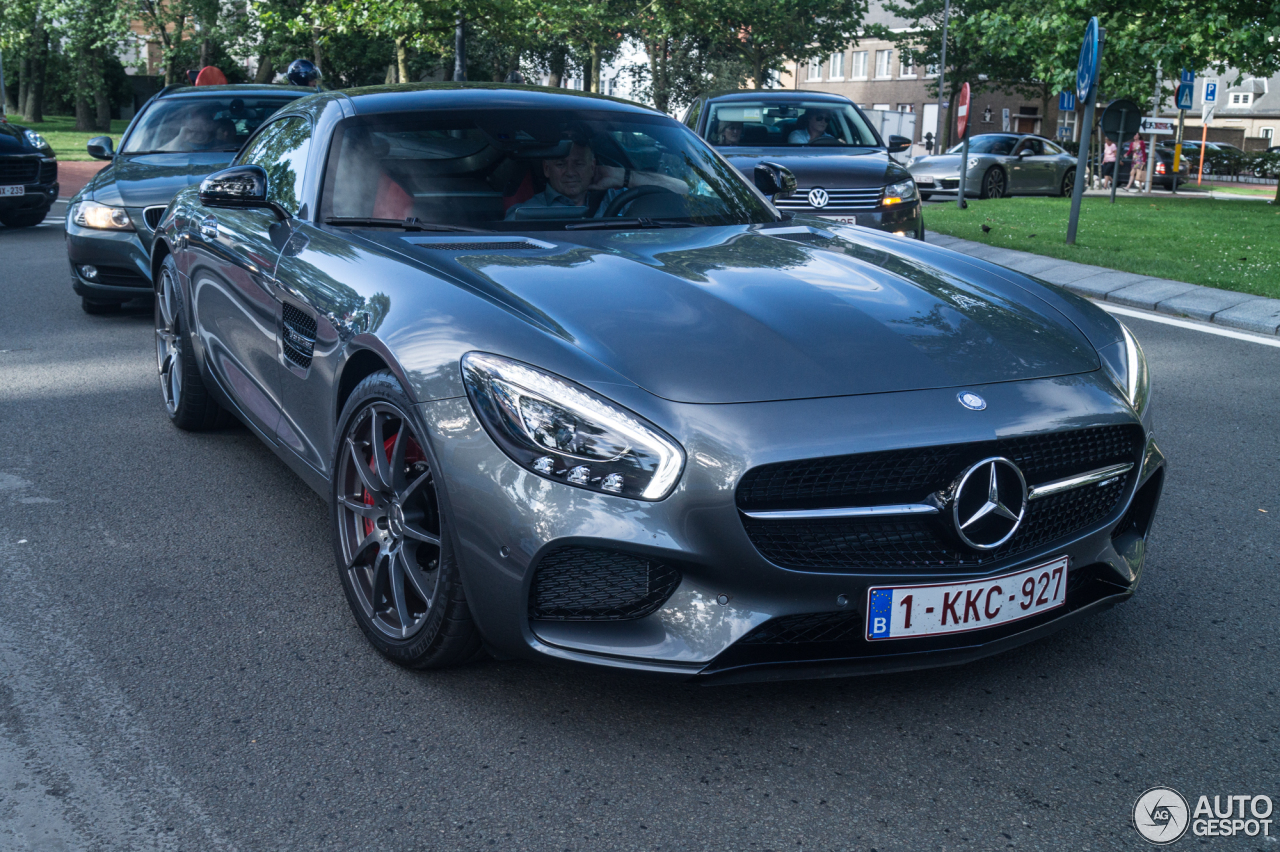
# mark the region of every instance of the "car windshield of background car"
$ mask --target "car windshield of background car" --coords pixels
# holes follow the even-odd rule
[[[985,135],[970,138],[969,154],[983,154],[1010,155],[1017,138],[1012,136]],[[962,142],[948,149],[947,154],[958,154],[962,152]]]
[[[710,104],[707,138],[714,144],[723,147],[789,147],[795,144],[787,141],[793,130],[807,130],[806,113],[823,112],[829,117],[826,136],[819,138],[827,144],[862,147],[883,147],[880,140],[858,111],[853,106],[834,102],[808,102],[798,101],[774,102],[762,100],[749,102],[737,101]],[[723,134],[725,126],[740,122],[742,130],[737,142]]]
[[[235,152],[269,116],[294,99],[290,97],[202,97],[166,98],[153,102],[141,117],[121,149],[121,153],[134,154],[163,152],[186,153],[208,151]]]
[[[682,124],[664,116],[590,110],[482,110],[476,109],[371,115],[345,119],[335,129],[330,146],[320,210],[322,220],[340,224],[372,219],[511,231],[556,230],[590,221],[606,228],[611,218],[671,226],[750,224],[778,221],[779,215],[743,177]],[[586,165],[595,171],[573,177],[573,188],[551,186],[552,165],[571,160],[576,167]],[[627,170],[632,173],[626,188],[622,186]]]

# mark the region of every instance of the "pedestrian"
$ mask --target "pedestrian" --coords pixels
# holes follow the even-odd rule
[[[1104,148],[1102,172],[1103,187],[1108,188],[1111,186],[1118,147],[1116,142],[1107,137],[1104,143]]]
[[[1136,180],[1138,187],[1137,191],[1141,192],[1145,179],[1145,172],[1147,156],[1146,146],[1139,133],[1135,132],[1132,140],[1127,147],[1127,152],[1132,158],[1129,181],[1125,191],[1132,191]]]

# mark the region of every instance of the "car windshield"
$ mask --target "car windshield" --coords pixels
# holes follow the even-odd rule
[[[1012,136],[988,135],[983,135],[970,138],[969,153],[976,154],[1010,155],[1017,138]],[[960,143],[947,150],[947,154],[957,154],[962,153],[963,143]]]
[[[829,101],[771,100],[763,99],[758,101],[734,101],[710,104],[706,136],[711,143],[719,147],[750,147],[829,146],[883,147],[881,140],[854,105]]]
[[[331,224],[398,224],[409,220],[410,226],[522,230],[746,224],[778,221],[779,215],[753,187],[682,125],[665,116],[594,110],[442,110],[360,116],[341,121],[332,138],[321,201],[321,219]]]
[[[254,131],[272,114],[295,98],[286,96],[228,96],[222,97],[207,96],[163,98],[151,104],[129,136],[121,153],[237,151]]]

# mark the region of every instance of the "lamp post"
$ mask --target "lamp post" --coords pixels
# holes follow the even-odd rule
[[[944,145],[942,139],[949,143],[949,122],[945,115],[944,106],[946,102],[945,83],[946,55],[950,0],[944,0],[944,15],[938,79],[938,114],[936,139],[938,146],[938,153],[943,153],[948,146]],[[948,131],[944,138],[942,131],[944,128]]]

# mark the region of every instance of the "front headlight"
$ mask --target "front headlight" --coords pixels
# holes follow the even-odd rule
[[[78,202],[72,215],[72,221],[79,226],[93,229],[114,230],[135,230],[124,208],[110,206],[87,200]]]
[[[971,170],[975,169],[979,166],[980,160],[975,157],[971,157],[967,162],[967,170]]]
[[[23,133],[25,139],[33,148],[40,149],[49,147],[47,141],[37,132],[27,129]]]
[[[908,179],[885,187],[882,197],[882,205],[890,206],[911,201],[916,198],[916,189],[914,180]]]
[[[1117,321],[1122,331],[1122,340],[1101,349],[1103,362],[1116,385],[1139,416],[1143,416],[1149,401],[1150,390],[1148,369],[1144,353],[1136,338],[1124,324]]]
[[[461,361],[465,385],[478,418],[501,449],[523,467],[549,480],[604,493],[652,501],[665,499],[679,479],[686,456],[677,442],[637,415],[573,383],[520,362],[480,352],[470,352]]]

